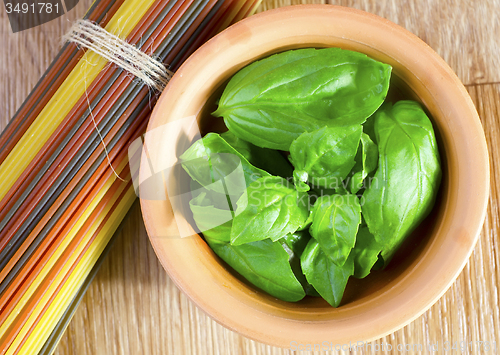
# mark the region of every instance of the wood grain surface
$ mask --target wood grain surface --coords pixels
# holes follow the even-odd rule
[[[500,283],[499,220],[500,168],[500,19],[500,0],[400,0],[278,1],[264,0],[259,11],[300,3],[330,3],[358,8],[384,17],[406,28],[421,38],[442,56],[462,80],[476,105],[484,127],[490,152],[491,170],[491,191],[487,217],[478,243],[469,261],[457,280],[434,306],[406,327],[366,346],[354,354],[449,354],[499,354],[500,343],[499,287]],[[57,354],[291,354],[291,350],[271,347],[248,339],[221,326],[209,318],[179,291],[161,267],[149,243],[142,220],[139,204],[136,203],[127,217],[111,251],[90,287],[56,350]],[[68,14],[47,24],[13,35],[4,10],[0,15],[0,130],[20,106],[61,46],[61,38],[74,20],[83,16],[92,1],[81,0],[77,7]],[[375,351],[383,344],[391,344],[392,351],[385,350]],[[428,345],[437,343],[440,351],[428,351]],[[481,342],[489,342],[490,348],[480,347]],[[468,350],[460,351],[460,346],[466,343]],[[447,343],[451,351],[443,350]],[[495,341],[498,350],[492,348]]]

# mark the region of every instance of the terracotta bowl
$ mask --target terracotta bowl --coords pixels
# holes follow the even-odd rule
[[[171,171],[156,171],[157,190],[168,198],[155,200],[142,194],[141,203],[145,223],[151,242],[162,265],[179,288],[204,311],[221,324],[248,337],[265,343],[288,348],[300,344],[321,344],[325,341],[335,344],[374,340],[397,330],[418,317],[442,296],[460,273],[472,251],[484,220],[489,190],[489,174],[488,155],[483,129],[474,106],[464,87],[448,65],[426,44],[408,31],[380,17],[353,9],[327,5],[302,5],[282,8],[262,13],[240,22],[221,33],[204,45],[189,58],[174,76],[155,107],[149,125],[145,143],[148,159],[142,159],[140,178],[142,182],[149,180],[151,160],[172,165],[176,163],[177,149],[194,139],[194,130],[181,131],[168,124],[190,116],[195,116],[203,135],[212,130],[221,130],[220,121],[210,116],[215,107],[215,101],[231,76],[247,64],[271,54],[294,48],[333,46],[358,51],[393,66],[393,88],[390,96],[414,98],[424,104],[434,123],[443,164],[443,179],[437,202],[431,214],[401,248],[387,269],[373,273],[364,280],[351,279],[340,307],[334,309],[321,299],[308,297],[297,303],[284,302],[270,296],[249,284],[216,256],[199,235],[179,239],[179,229],[191,228],[184,221],[174,218],[168,192],[185,183],[185,175]]]

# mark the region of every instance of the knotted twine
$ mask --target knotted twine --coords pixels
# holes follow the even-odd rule
[[[109,61],[115,64],[141,80],[146,85],[151,89],[161,93],[174,73],[169,70],[160,62],[115,35],[108,32],[98,25],[88,20],[79,19],[75,22],[68,33],[63,38],[63,39],[93,51]],[[100,138],[110,167],[117,178],[125,182],[117,173],[113,167],[103,138],[98,128],[93,115],[92,110],[89,111],[95,128]],[[90,110],[90,102],[86,91],[85,92],[87,101]]]
[[[160,92],[165,88],[173,73],[167,69],[162,63],[154,59],[134,46],[121,39],[115,35],[108,32],[101,27],[88,20],[79,20],[74,23],[69,32],[64,36],[65,40],[72,42],[91,50],[109,61],[114,63],[143,81],[147,86]]]

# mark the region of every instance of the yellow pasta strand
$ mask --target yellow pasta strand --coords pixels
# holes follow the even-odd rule
[[[19,350],[19,354],[37,354],[40,350],[67,308],[76,293],[83,283],[111,238],[135,200],[136,196],[132,185],[130,186],[120,203],[113,211],[110,217],[68,279],[33,330],[28,339]],[[19,334],[9,349],[6,354],[12,355],[17,349],[24,337]],[[23,327],[24,334],[27,334]],[[47,304],[44,301],[43,305]]]
[[[25,306],[57,261],[61,256],[75,236],[89,217],[116,179],[115,175],[112,175],[87,208],[79,219],[65,237],[61,244],[49,259],[44,267],[40,271],[39,275],[35,278],[21,298],[0,328],[0,341],[2,341],[6,333],[22,312]],[[127,163],[126,159],[120,164],[119,171],[123,169]],[[106,206],[105,211],[109,211],[112,206],[112,202]],[[43,305],[44,303],[43,299],[38,303]],[[78,255],[73,253],[72,257]],[[125,182],[122,187],[125,187]]]

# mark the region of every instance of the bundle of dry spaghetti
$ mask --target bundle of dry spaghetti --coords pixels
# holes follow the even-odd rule
[[[111,238],[136,198],[131,179],[138,171],[130,171],[128,163],[128,145],[144,133],[151,110],[159,93],[170,77],[191,53],[208,39],[229,25],[253,13],[261,0],[97,0],[68,36],[68,41],[0,137],[0,354],[51,353],[95,271]]]

